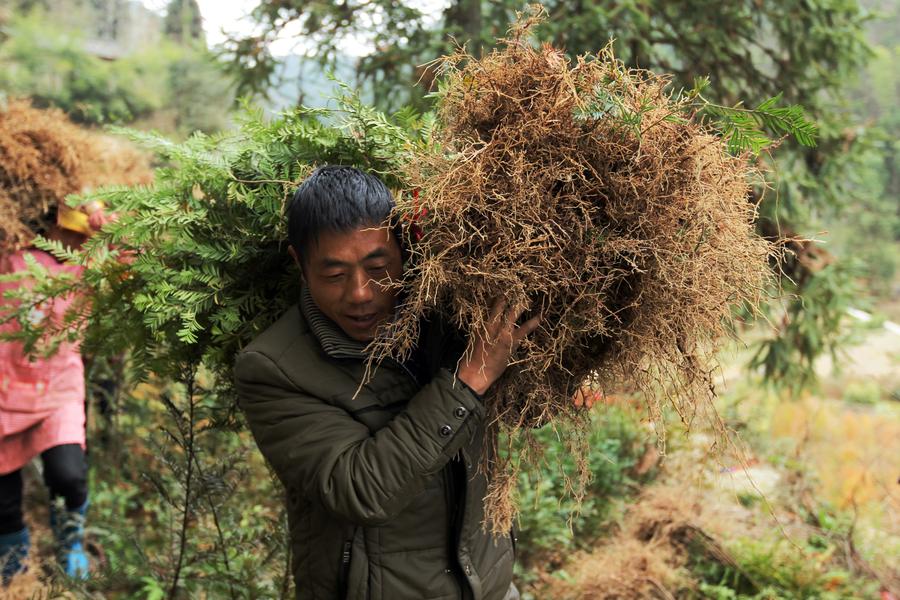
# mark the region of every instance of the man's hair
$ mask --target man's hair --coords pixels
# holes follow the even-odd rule
[[[303,181],[294,194],[288,210],[288,240],[297,253],[306,261],[309,248],[316,243],[323,232],[347,232],[363,226],[377,226],[385,223],[394,207],[394,200],[388,188],[376,177],[353,167],[330,165],[317,168]]]

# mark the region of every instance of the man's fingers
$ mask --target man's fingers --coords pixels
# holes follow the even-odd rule
[[[521,304],[517,304],[510,307],[509,308],[505,316],[505,321],[506,323],[514,325],[518,320],[524,313],[528,306],[522,303]]]
[[[493,333],[496,332],[500,322],[501,316],[505,313],[507,305],[505,299],[501,297],[494,300],[489,314],[488,325],[489,330]]]
[[[583,389],[578,389],[573,396],[573,403],[576,408],[581,408],[585,403],[586,395]]]
[[[582,387],[576,391],[572,398],[573,404],[576,408],[580,408],[591,409],[595,403],[603,401],[603,393],[598,390],[594,390],[589,387]]]
[[[519,342],[531,333],[537,329],[541,322],[541,315],[533,317],[524,323],[516,329],[513,335],[517,343]]]

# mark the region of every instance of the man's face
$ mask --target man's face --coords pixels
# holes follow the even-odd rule
[[[374,338],[377,327],[393,316],[396,302],[396,288],[378,285],[398,280],[403,272],[399,245],[387,227],[362,227],[345,233],[327,232],[320,234],[317,244],[311,244],[305,258],[299,261],[310,293],[320,310],[354,340],[368,342]],[[291,254],[298,259],[292,247]]]

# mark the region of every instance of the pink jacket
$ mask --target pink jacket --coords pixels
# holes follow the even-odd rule
[[[72,443],[85,444],[85,393],[84,370],[78,343],[62,343],[54,356],[29,361],[19,342],[0,342],[0,475],[17,470],[43,451],[59,445]],[[82,267],[60,264],[48,253],[33,249],[28,249],[0,259],[0,272],[6,273],[24,271],[26,267],[24,256],[28,253],[52,272],[64,271],[79,275]],[[75,298],[58,299],[49,305],[36,307],[32,312],[33,318],[39,320],[50,318],[59,321]],[[0,326],[2,333],[19,329],[18,323],[11,321]],[[21,285],[16,283],[0,283],[0,299],[6,290]]]

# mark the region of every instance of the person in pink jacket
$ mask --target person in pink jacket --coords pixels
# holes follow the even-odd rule
[[[39,454],[42,460],[44,480],[51,496],[50,524],[55,537],[58,560],[66,575],[84,579],[88,576],[88,558],[84,545],[84,521],[88,503],[87,468],[85,453],[85,385],[83,364],[78,342],[64,342],[51,357],[31,359],[25,354],[21,343],[0,341],[0,568],[4,585],[24,568],[30,545],[29,533],[23,518],[23,491],[22,468]],[[102,225],[103,219],[94,215],[89,220],[86,214],[63,207],[63,211],[43,235],[73,248],[79,248],[92,230]],[[33,248],[0,256],[0,274],[27,270],[26,256],[30,256],[53,273],[67,272],[79,276],[82,267],[60,263],[49,253]],[[37,322],[52,319],[58,323],[72,303],[83,299],[68,297],[33,308],[30,316]],[[12,320],[0,325],[0,333],[18,330],[18,322]],[[21,286],[20,282],[0,283],[0,298],[8,288]]]

